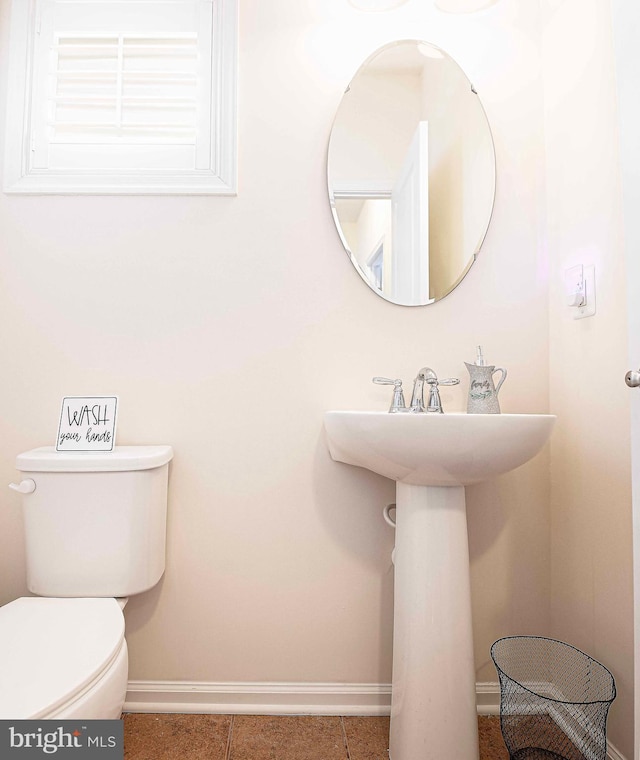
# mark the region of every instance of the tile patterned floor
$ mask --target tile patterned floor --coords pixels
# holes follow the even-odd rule
[[[124,718],[125,742],[125,760],[387,760],[389,718],[305,716],[284,716],[153,714],[126,714]],[[480,717],[479,721],[480,749],[480,760],[509,760],[501,735],[498,717]]]

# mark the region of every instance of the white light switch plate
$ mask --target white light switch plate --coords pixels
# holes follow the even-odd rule
[[[594,265],[585,265],[583,268],[583,273],[585,289],[585,302],[583,306],[574,308],[574,319],[580,319],[592,316],[596,313],[595,275],[595,269]]]

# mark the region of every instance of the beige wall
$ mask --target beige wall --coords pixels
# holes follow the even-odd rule
[[[551,445],[552,498],[551,503],[551,628],[553,635],[582,648],[606,664],[614,673],[619,694],[610,714],[609,738],[627,759],[633,756],[633,624],[629,410],[629,393],[623,381],[627,363],[626,287],[621,225],[621,204],[610,4],[601,0],[551,0],[545,4],[548,13],[543,48],[545,99],[546,184],[550,270],[550,368],[551,410],[560,417]],[[597,309],[595,317],[575,321],[564,301],[564,269],[577,264],[595,264]]]
[[[548,408],[547,261],[541,238],[543,144],[538,15],[531,4],[507,0],[481,15],[458,17],[442,14],[420,0],[411,0],[393,14],[361,14],[342,0],[240,0],[239,197],[0,197],[0,334],[2,419],[0,482],[13,480],[15,454],[53,441],[62,395],[113,392],[120,394],[119,443],[172,443],[176,453],[171,472],[168,560],[165,578],[155,590],[131,600],[126,612],[133,680],[388,682],[390,678],[392,575],[390,561],[392,534],[379,512],[394,496],[390,481],[331,461],[323,439],[322,412],[334,408],[387,408],[389,390],[371,385],[373,375],[402,376],[409,385],[418,368],[428,363],[443,376],[460,375],[463,385],[442,392],[446,409],[464,409],[467,384],[463,360],[473,361],[476,343],[483,343],[487,359],[510,369],[500,398],[504,412],[545,412]],[[479,260],[457,291],[434,306],[414,309],[392,306],[364,285],[341,248],[327,201],[325,156],[330,127],[343,90],[362,60],[384,42],[420,36],[447,50],[473,79],[494,130],[499,177],[495,215]],[[495,681],[487,649],[500,635],[549,631],[549,493],[547,453],[516,472],[468,491],[477,679]],[[0,514],[0,602],[25,593],[19,498],[3,490]],[[1,103],[6,86],[8,0],[0,0]]]

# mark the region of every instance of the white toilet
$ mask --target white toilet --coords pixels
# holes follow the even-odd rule
[[[154,586],[164,573],[168,469],[173,452],[170,446],[122,446],[110,452],[80,453],[57,452],[49,447],[36,449],[17,456],[16,468],[24,474],[22,482],[9,486],[23,494],[28,589],[39,596],[20,598],[0,608],[0,719],[119,719],[127,690],[128,662],[122,609],[128,596],[144,592]]]

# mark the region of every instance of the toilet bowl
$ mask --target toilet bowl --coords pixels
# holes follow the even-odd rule
[[[0,719],[70,719],[119,718],[126,693],[128,666],[127,648],[124,636],[124,616],[116,599],[83,598],[71,599],[26,597],[18,599],[0,608]]]
[[[20,455],[16,464],[26,478],[15,489],[23,495],[28,589],[37,596],[20,598],[0,607],[0,719],[119,719],[127,690],[128,658],[123,610],[127,596],[143,592],[155,585],[164,573],[168,466],[173,454],[171,446],[154,447],[115,447],[114,452],[77,456],[42,448]]]

